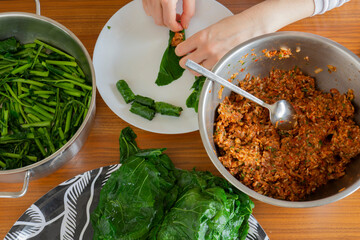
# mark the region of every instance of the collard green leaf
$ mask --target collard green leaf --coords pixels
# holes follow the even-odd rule
[[[199,76],[201,77],[195,77],[195,81],[192,87],[193,91],[187,99],[186,102],[186,106],[189,108],[194,108],[195,112],[198,112],[198,106],[201,93],[202,89],[204,83],[206,78],[203,76]]]
[[[160,149],[150,149],[140,150],[136,153],[133,155],[140,157],[159,157],[163,152],[164,150],[165,152],[166,148],[162,148]]]
[[[154,239],[241,239],[247,235],[248,226],[247,221],[252,211],[253,205],[250,199],[244,194],[236,190],[223,179],[215,176],[208,172],[204,172],[176,170],[177,183],[179,194],[176,202],[166,215],[161,225],[158,229],[158,233]]]
[[[171,41],[175,34],[174,32],[170,31],[169,32],[169,37],[168,46],[164,53],[162,58],[158,75],[156,80],[156,84],[159,86],[169,85],[168,84],[181,77],[185,69],[182,68],[179,64],[181,57],[178,57],[175,53],[175,49],[176,47],[171,46]]]
[[[125,127],[121,132],[119,140],[120,150],[120,163],[123,163],[124,161],[125,160],[139,151],[139,149],[135,140],[137,136],[133,130],[129,127]]]

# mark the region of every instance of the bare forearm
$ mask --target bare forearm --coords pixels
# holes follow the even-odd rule
[[[314,5],[314,0],[266,0],[246,10],[239,14],[234,16],[232,20],[235,20],[239,26],[243,28],[245,26],[241,26],[242,21],[249,22],[249,21],[255,25],[253,27],[257,29],[255,35],[261,35],[261,34],[274,32],[278,30],[287,25],[307,17],[309,17],[313,14],[315,6]],[[243,18],[249,18],[246,20]]]

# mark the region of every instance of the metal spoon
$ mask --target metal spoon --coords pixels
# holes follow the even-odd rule
[[[193,70],[201,74],[209,79],[214,81],[250,100],[268,109],[270,114],[270,120],[273,125],[277,128],[281,130],[290,130],[296,125],[295,111],[292,106],[288,101],[284,100],[280,100],[270,105],[261,100],[256,97],[233,84],[217,75],[191,60],[187,60],[186,64],[185,64],[188,68]]]

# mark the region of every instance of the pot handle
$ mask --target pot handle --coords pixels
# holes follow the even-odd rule
[[[36,9],[36,13],[37,15],[41,15],[40,12],[40,0],[35,0]]]
[[[26,171],[24,179],[24,184],[21,190],[17,192],[0,192],[0,198],[18,198],[24,196],[28,189],[29,182],[30,178],[30,170]]]

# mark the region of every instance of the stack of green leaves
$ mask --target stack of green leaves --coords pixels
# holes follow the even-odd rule
[[[91,102],[92,88],[91,82],[87,80],[84,73],[77,63],[74,57],[62,51],[39,40],[26,44],[22,44],[12,37],[0,42],[0,170],[19,168],[36,162],[54,153],[66,143],[75,133],[83,121],[88,111]]]
[[[172,116],[179,117],[183,109],[180,107],[164,102],[156,102],[151,98],[139,95],[135,95],[128,85],[125,80],[120,80],[115,84],[118,90],[127,104],[132,102],[131,106],[130,111],[131,112],[149,120],[153,120],[155,113],[159,113],[163,115],[167,115]]]
[[[135,140],[137,135],[128,127],[122,130],[120,137],[120,161],[122,165],[117,171],[113,173],[101,191],[99,204],[96,209],[91,215],[91,220],[94,231],[94,239],[245,239],[248,231],[248,219],[252,211],[253,204],[249,197],[232,186],[224,179],[214,176],[210,172],[188,171],[176,169],[167,155],[162,152],[166,149],[151,149],[143,150],[139,149]]]

